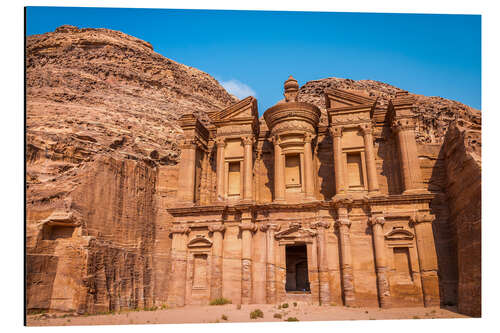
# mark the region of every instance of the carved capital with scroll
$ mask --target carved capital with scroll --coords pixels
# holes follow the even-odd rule
[[[265,232],[269,230],[274,231],[276,231],[275,232],[280,230],[281,226],[280,224],[272,223],[266,223],[262,225],[261,225],[260,229]]]
[[[337,126],[333,127],[330,127],[329,130],[332,137],[340,137],[342,136],[343,128],[342,126]]]
[[[189,234],[190,230],[190,227],[183,225],[173,225],[170,230],[170,234]]]
[[[241,231],[243,231],[248,230],[252,232],[256,232],[257,231],[257,227],[254,223],[244,222],[239,225]]]
[[[213,233],[218,232],[222,233],[223,232],[225,231],[225,226],[221,224],[213,224],[208,226],[208,230]]]

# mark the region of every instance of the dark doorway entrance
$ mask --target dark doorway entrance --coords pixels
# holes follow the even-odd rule
[[[286,247],[286,283],[285,287],[286,291],[295,292],[310,292],[310,285],[308,277],[307,250],[306,245],[290,245]]]

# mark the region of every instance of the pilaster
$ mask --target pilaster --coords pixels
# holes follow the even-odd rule
[[[187,272],[187,236],[190,231],[190,227],[179,225],[174,225],[170,231],[172,238],[171,261],[171,268],[170,277],[171,281],[167,301],[168,306],[175,307],[181,307],[185,305]]]
[[[241,300],[242,304],[250,304],[252,295],[252,235],[257,229],[256,225],[250,221],[246,221],[242,219],[242,222],[239,226],[241,231],[242,247],[242,293]]]
[[[210,299],[213,300],[222,297],[222,286],[223,244],[223,234],[225,230],[225,226],[221,224],[216,224],[208,226],[208,228],[211,233],[213,238],[212,253],[213,260],[212,261],[212,269],[211,284]]]
[[[276,269],[275,256],[276,258],[275,249],[275,233],[280,230],[280,225],[278,224],[267,223],[261,226],[261,230],[266,233],[266,273],[266,300],[268,304],[272,304],[276,303],[277,299],[276,294]]]
[[[319,261],[318,259],[319,282],[319,295],[320,305],[330,305],[330,292],[329,277],[327,255],[327,231],[330,227],[330,223],[325,221],[320,221],[313,224],[312,227],[318,231],[317,242],[317,246]]]
[[[434,235],[433,237],[432,223],[434,219],[432,215],[425,213],[417,213],[411,222],[415,230],[416,241],[419,260],[420,271],[424,300],[424,306],[440,306],[439,284],[437,270],[438,272],[437,258],[436,253]]]
[[[368,184],[368,188],[369,194],[374,194],[379,192],[378,178],[377,174],[376,163],[373,144],[372,125],[370,124],[363,124],[360,126],[362,131],[365,149],[365,153],[367,172]]]
[[[385,308],[389,307],[390,297],[390,291],[389,282],[387,276],[387,266],[385,246],[384,241],[383,226],[385,222],[385,217],[378,215],[370,217],[369,222],[372,228],[373,240],[375,256],[375,263],[377,279],[377,285],[379,301],[380,307]]]

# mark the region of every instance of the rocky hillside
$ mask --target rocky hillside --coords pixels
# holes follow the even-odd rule
[[[96,312],[123,308],[151,306],[155,288],[166,288],[166,273],[157,278],[152,274],[153,267],[168,267],[168,256],[154,252],[154,240],[162,240],[161,244],[168,248],[169,240],[162,214],[157,215],[157,179],[158,169],[177,163],[180,152],[176,144],[182,133],[175,120],[185,113],[194,113],[206,121],[206,113],[227,107],[236,101],[213,77],[201,71],[166,58],[155,52],[149,43],[117,31],[61,26],[53,32],[27,37],[26,61],[27,97],[26,146],[27,169],[27,303],[28,310],[49,309],[64,311]]]
[[[452,120],[461,119],[476,129],[481,127],[481,112],[459,102],[439,97],[431,97],[413,94],[416,98],[418,120],[417,125],[417,141],[421,143],[442,143],[444,139],[448,126]],[[386,108],[390,99],[395,97],[396,92],[403,90],[388,84],[371,80],[363,80],[355,81],[350,79],[332,78],[326,78],[321,80],[309,81],[299,89],[299,100],[312,103],[316,105],[325,113],[325,103],[323,91],[328,88],[333,88],[362,91],[369,96],[374,98],[378,98],[377,107]],[[322,122],[327,122],[326,117],[322,117]]]
[[[201,71],[166,58],[155,52],[149,43],[117,31],[90,28],[80,29],[70,26],[60,26],[54,32],[27,37],[27,154],[29,163],[28,182],[30,186],[49,181],[56,181],[64,173],[68,173],[83,161],[90,161],[96,153],[138,160],[146,160],[151,163],[168,164],[177,161],[179,152],[176,141],[181,132],[175,120],[184,113],[191,112],[206,120],[206,111],[223,108],[234,102],[234,98],[211,76]],[[57,164],[38,166],[35,162],[40,159],[57,160]]]

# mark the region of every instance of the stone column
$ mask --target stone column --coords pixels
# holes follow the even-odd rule
[[[276,255],[274,250],[275,248],[275,232],[279,231],[281,225],[277,224],[266,223],[260,227],[262,231],[266,232],[266,249],[267,247],[266,256],[266,302],[269,304],[273,304],[277,302],[276,293],[276,270],[275,257]]]
[[[250,222],[243,222],[240,224],[242,247],[242,298],[241,300],[242,304],[250,304],[252,295],[252,233],[256,231],[256,225]]]
[[[314,137],[311,133],[306,133],[304,139],[304,156],[305,178],[305,188],[306,198],[310,199],[314,199],[314,173],[313,160],[311,143]]]
[[[339,232],[341,262],[342,284],[343,288],[344,302],[346,306],[353,306],[355,301],[354,288],[353,274],[351,250],[350,229],[351,222],[348,218],[347,208],[343,207],[338,207],[338,219],[336,222]]]
[[[188,226],[174,225],[171,230],[172,238],[171,261],[170,283],[169,294],[167,300],[168,307],[181,307],[185,305],[185,297],[187,274],[187,236],[190,230]]]
[[[409,118],[407,119],[399,119],[393,123],[393,128],[397,135],[397,139],[399,148],[400,161],[403,184],[404,185],[403,194],[423,191],[423,186],[421,176],[420,163],[418,157],[418,151],[416,143],[414,130],[415,126],[413,119]]]
[[[181,171],[182,169],[183,176],[179,178],[178,185],[177,198],[179,202],[193,204],[195,199],[195,167],[196,159],[197,141],[194,139],[185,139],[181,146],[181,157],[179,167]]]
[[[221,224],[215,224],[208,227],[209,231],[212,232],[213,241],[212,250],[212,273],[211,282],[210,299],[213,300],[222,297],[222,282],[223,248],[223,233],[225,229],[225,226]]]
[[[390,295],[390,291],[389,284],[387,276],[387,270],[386,255],[383,230],[383,225],[385,222],[384,216],[372,216],[369,221],[372,227],[373,240],[375,256],[375,263],[377,279],[377,286],[378,290],[379,302],[381,308],[385,308],[389,307]]]
[[[345,180],[343,166],[342,147],[341,143],[342,131],[342,127],[331,127],[330,131],[333,141],[333,149],[334,167],[335,177],[336,191],[336,195],[345,193]]]
[[[319,282],[319,295],[320,305],[330,305],[330,298],[329,277],[327,255],[327,231],[330,226],[330,223],[325,221],[321,221],[313,224],[312,227],[318,230],[317,242],[319,261],[318,259]]]
[[[285,201],[285,188],[284,159],[282,155],[282,152],[280,144],[280,140],[278,135],[273,137],[274,149],[274,176],[275,194],[274,201]]]
[[[253,137],[249,136],[242,138],[244,145],[244,180],[243,199],[247,201],[252,201],[253,197],[253,153],[252,149],[253,141]]]
[[[369,194],[376,193],[379,191],[378,179],[376,165],[373,143],[372,127],[371,124],[362,124],[361,128],[363,135],[365,150],[366,165],[367,169],[368,187]]]
[[[217,160],[216,164],[217,186],[217,200],[225,200],[224,185],[224,179],[225,175],[224,168],[224,151],[226,143],[224,138],[216,138],[217,150]]]
[[[412,221],[415,231],[416,241],[419,260],[420,271],[424,300],[424,306],[440,306],[439,284],[437,272],[438,268],[435,244],[432,227],[433,217],[428,214],[418,214]]]

